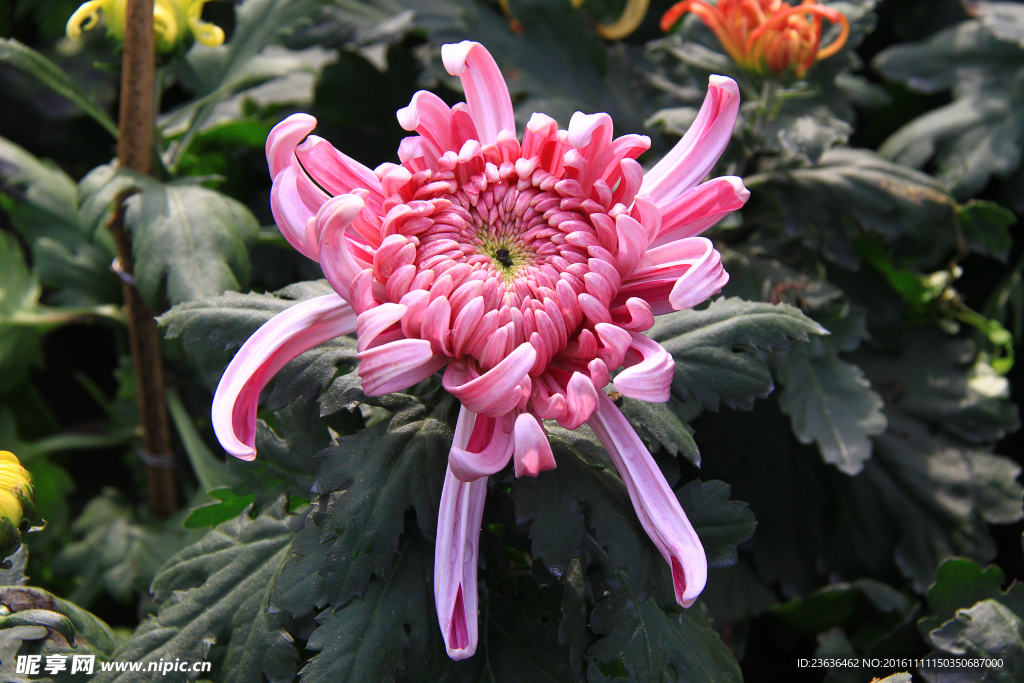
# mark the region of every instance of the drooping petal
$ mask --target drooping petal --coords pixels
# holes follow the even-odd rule
[[[677,240],[698,235],[719,221],[729,213],[742,207],[750,196],[741,179],[734,176],[726,176],[713,179],[687,191],[670,201],[661,208],[662,221],[661,226],[651,246],[656,247]]]
[[[457,397],[463,405],[473,412],[498,417],[510,412],[519,402],[521,395],[516,389],[536,362],[537,352],[529,342],[520,345],[495,366],[481,375],[474,377],[464,361],[456,361],[451,363],[445,373],[442,383],[445,389]]]
[[[670,565],[676,601],[684,607],[690,607],[704,588],[707,577],[707,561],[701,542],[656,463],[630,424],[606,395],[599,391],[600,404],[589,423],[611,457],[626,486],[637,514],[646,532]]]
[[[414,94],[410,104],[397,112],[397,117],[402,128],[408,131],[414,131],[426,138],[443,153],[453,149],[450,136],[451,110],[440,97],[428,91],[420,91]]]
[[[419,339],[400,339],[358,353],[357,358],[361,361],[358,370],[363,389],[367,396],[378,396],[406,389],[417,384],[442,368],[448,360],[445,356],[433,354],[430,342]]]
[[[499,68],[490,53],[479,42],[463,41],[457,44],[442,45],[442,61],[450,74],[461,78],[470,114],[475,124],[479,142],[483,144],[494,144],[503,129],[516,133],[514,116],[509,91]]]
[[[732,135],[740,103],[740,92],[734,80],[723,76],[711,75],[708,94],[698,115],[691,127],[673,149],[646,174],[640,191],[649,195],[658,206],[662,206],[683,192],[693,187],[705,177],[720,157]]]
[[[434,592],[438,621],[449,657],[455,660],[466,659],[475,653],[478,641],[477,608],[478,604],[477,573],[479,538],[488,480],[484,477],[469,483],[460,482],[449,468],[446,473],[439,509],[434,564]]]
[[[239,350],[223,374],[214,396],[212,410],[213,426],[218,439],[228,453],[243,460],[253,460],[256,455],[254,447],[257,407],[261,390],[284,365],[302,353],[326,341],[353,332],[356,327],[356,315],[349,304],[336,295],[331,294],[298,303],[275,316],[256,331]]]
[[[324,204],[318,212],[316,218],[316,230],[319,235],[318,259],[325,277],[338,294],[349,300],[352,283],[363,269],[355,262],[349,250],[349,241],[346,237],[346,232],[353,221],[359,216],[365,205],[360,197],[349,194],[334,197]]]
[[[273,127],[267,139],[265,149],[271,178],[273,179],[284,169],[295,164],[295,148],[317,125],[316,119],[308,114],[297,113],[288,117]]]
[[[514,413],[497,418],[476,414],[462,406],[460,412],[449,456],[449,469],[460,481],[471,482],[499,471],[506,465],[512,456],[515,443],[512,432]]]
[[[634,332],[629,332],[633,340],[625,362],[628,367],[615,377],[613,384],[616,390],[628,397],[648,402],[662,403],[668,400],[675,367],[674,359],[662,346],[650,338]],[[630,364],[634,353],[640,360],[634,364]]]
[[[514,429],[514,453],[515,477],[525,476],[536,477],[542,471],[554,469],[556,465],[548,438],[543,427],[537,417],[529,413],[521,413],[516,419]]]

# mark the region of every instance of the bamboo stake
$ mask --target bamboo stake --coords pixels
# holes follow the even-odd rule
[[[143,449],[147,460],[149,500],[152,512],[161,519],[170,516],[178,507],[176,484],[171,462],[172,446],[171,433],[165,398],[165,384],[160,335],[152,311],[126,277],[122,287],[125,303],[143,436]],[[155,60],[153,17],[153,0],[128,0],[125,18],[117,157],[120,167],[146,174],[151,172],[154,126],[154,82]],[[117,199],[117,210],[108,225],[117,245],[121,269],[129,277],[133,271],[131,239],[124,227],[125,201],[130,193],[125,193]]]

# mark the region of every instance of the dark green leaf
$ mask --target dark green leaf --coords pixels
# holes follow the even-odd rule
[[[72,78],[46,57],[14,39],[0,39],[0,62],[5,62],[35,77],[44,85],[63,97],[67,98],[98,123],[115,138],[119,135],[117,126],[106,112],[96,102],[94,98],[82,91]]]
[[[776,171],[767,176],[766,189],[774,192],[782,214],[782,227],[785,235],[799,238],[810,249],[818,250],[827,258],[847,268],[856,269],[860,263],[852,245],[854,240],[865,232],[883,235],[898,253],[924,254],[934,260],[956,244],[953,226],[955,203],[938,181],[920,172],[886,160],[867,150],[838,148],[826,152],[816,166]]]
[[[779,397],[779,406],[792,420],[794,432],[803,444],[817,443],[825,461],[836,466],[844,473],[854,475],[861,471],[864,461],[871,456],[871,437],[881,434],[886,428],[882,399],[875,393],[859,368],[840,359],[833,344],[813,338],[809,344],[801,344],[786,353],[777,355],[778,379],[785,386]]]
[[[984,570],[969,560],[953,559],[942,564],[928,595],[932,614],[918,623],[927,641],[939,651],[938,657],[961,656],[1002,657],[1007,663],[1002,667],[968,673],[966,680],[996,682],[1013,681],[1018,677],[1014,669],[1024,657],[1024,587],[1015,581],[1005,592],[1000,588],[1004,577],[1001,570],[994,566]],[[927,680],[934,680],[939,671],[926,668],[922,670]]]
[[[258,421],[256,439],[257,459],[251,462],[229,459],[228,468],[238,482],[233,488],[238,495],[255,494],[257,504],[262,506],[283,493],[308,498],[319,463],[313,456],[333,444],[331,429],[340,434],[347,434],[354,431],[355,424],[345,424],[336,419],[329,423],[319,417],[317,404],[313,403],[296,403]]]
[[[587,605],[586,584],[579,560],[573,559],[563,577],[564,590],[561,606],[561,619],[558,635],[560,644],[570,647],[570,660],[573,670],[574,682],[581,683],[585,682],[584,657],[589,640],[587,632]]]
[[[654,600],[638,601],[625,577],[617,581],[610,581],[611,596],[596,605],[591,617],[591,629],[604,637],[590,648],[588,655],[608,679],[629,678],[641,683],[671,681],[706,682],[742,681],[739,666],[718,635],[696,609],[685,610],[679,615],[669,615],[662,611]]]
[[[224,669],[233,681],[255,681],[264,676],[273,683],[291,681],[294,677],[296,654],[291,636],[281,629],[275,616],[267,613],[269,597],[281,565],[291,556],[290,545],[302,517],[286,515],[283,496],[279,503],[254,519],[241,515],[210,531],[203,539],[181,551],[164,566],[153,582],[154,599],[160,604],[158,614],[144,621],[132,636],[117,649],[112,658],[123,661],[151,662],[180,659],[194,661],[206,661],[213,643],[224,646]],[[95,680],[102,682],[151,681],[151,675],[144,672],[101,673]]]
[[[966,246],[971,250],[985,255],[989,255],[1005,261],[1012,246],[1012,240],[1009,229],[1018,222],[1013,212],[992,202],[975,200],[971,200],[959,209],[958,214]]]
[[[14,235],[0,232],[0,390],[8,391],[22,382],[27,376],[32,367],[41,365],[42,357],[38,330],[26,316],[32,314],[37,307],[41,289],[37,280],[28,270]]]
[[[299,615],[327,602],[337,607],[364,591],[372,573],[385,580],[390,572],[407,508],[414,507],[419,526],[429,538],[433,536],[448,453],[452,436],[453,401],[447,395],[433,397],[440,402],[426,404],[415,402],[395,413],[390,419],[338,440],[338,445],[321,452],[322,463],[312,490],[320,499],[312,517],[316,526],[308,526],[301,534],[297,552],[301,556],[282,576],[281,607]]]
[[[789,349],[791,340],[806,341],[811,334],[825,334],[825,330],[794,307],[742,301],[738,299],[719,299],[706,309],[683,311],[660,317],[648,334],[672,354],[677,363],[672,392],[682,401],[692,396],[702,405],[716,411],[721,404],[750,408],[754,400],[768,395],[774,387],[764,352]]]
[[[693,439],[690,428],[670,407],[674,400],[667,403],[651,403],[624,397],[619,407],[622,412],[637,430],[639,435],[649,443],[656,442],[673,456],[681,455],[696,466],[700,467],[700,453]]]
[[[752,537],[757,523],[745,502],[729,500],[731,489],[729,485],[720,481],[692,481],[680,489],[677,495],[705,550],[709,567],[722,567],[735,564],[737,560],[736,546]]]
[[[188,529],[198,529],[208,527],[214,527],[229,520],[237,517],[252,504],[255,497],[254,494],[239,496],[235,494],[228,488],[210,490],[206,494],[220,502],[211,503],[194,509],[184,522],[184,527]]]
[[[573,560],[582,558],[585,537],[591,530],[598,546],[608,553],[611,571],[624,568],[644,599],[654,590],[661,591],[660,598],[670,599],[670,585],[666,563],[641,526],[622,480],[603,462],[604,452],[594,441],[583,436],[581,429],[573,432],[551,428],[548,435],[558,467],[535,478],[521,477],[515,480],[512,493],[516,506],[516,519],[519,524],[529,523],[533,557],[542,559],[547,569],[557,576],[563,576]]]
[[[165,523],[145,522],[138,519],[127,502],[112,489],[108,489],[88,503],[70,528],[77,540],[65,544],[53,559],[51,565],[55,576],[67,580],[78,578],[80,582],[67,597],[79,605],[91,606],[106,594],[122,602],[147,594],[151,583],[160,568],[172,555],[190,542],[198,539],[199,534],[182,532],[180,518]]]
[[[308,649],[318,652],[300,672],[304,683],[332,683],[336,681],[367,681],[394,682],[398,670],[408,670],[421,680],[433,680],[425,660],[439,649],[440,635],[435,616],[431,587],[432,561],[430,548],[419,533],[415,532],[405,542],[394,569],[385,580],[373,579],[362,595],[337,609],[328,609],[316,617],[319,625],[307,642]]]
[[[220,296],[206,297],[174,307],[158,320],[167,329],[166,335],[171,338],[180,337],[188,344],[200,342],[209,349],[230,349],[239,347],[262,325],[275,315],[299,301],[334,293],[325,281],[299,283],[285,288],[274,294],[240,294],[229,292]],[[339,365],[352,365],[356,363],[356,343],[348,337],[340,337],[323,344],[297,357],[277,373],[268,390],[268,408],[278,410],[298,400],[307,400],[313,397],[334,378]],[[219,369],[228,363],[225,357],[217,369],[216,378],[220,375]]]
[[[1019,167],[1024,139],[1024,93],[1016,79],[1017,72],[1024,64],[1024,48],[993,35],[993,27],[1001,24],[1003,29],[1014,25],[1019,31],[1022,25],[998,21],[982,6],[973,10],[985,18],[966,21],[942,31],[923,43],[905,44],[889,47],[875,58],[874,67],[887,78],[900,81],[915,90],[929,93],[953,88],[954,102],[923,114],[898,130],[879,148],[882,155],[899,163],[919,168],[933,160],[942,181],[960,198],[970,197],[984,186],[991,175],[1006,176]]]

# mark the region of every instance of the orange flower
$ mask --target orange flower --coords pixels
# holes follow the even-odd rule
[[[767,70],[779,76],[794,66],[796,76],[801,77],[814,62],[835,54],[845,43],[849,34],[849,22],[843,14],[836,10],[808,0],[794,6],[780,0],[718,0],[717,7],[704,0],[685,0],[676,4],[664,14],[660,24],[663,31],[668,31],[687,11],[697,15],[718,37],[725,49],[737,64],[744,68],[763,74]],[[820,47],[823,19],[842,26],[840,35],[825,48]]]

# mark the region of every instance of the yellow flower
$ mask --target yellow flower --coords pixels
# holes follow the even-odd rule
[[[31,476],[14,454],[8,451],[0,451],[0,559],[14,552],[21,543],[21,534],[26,531],[35,513]]]
[[[836,10],[808,0],[793,6],[781,0],[719,0],[716,6],[702,0],[685,0],[676,4],[663,15],[660,27],[667,32],[687,11],[695,14],[716,34],[725,49],[739,66],[763,75],[766,70],[779,75],[794,67],[796,77],[801,77],[814,62],[832,56],[845,44],[849,34],[849,23],[846,17]],[[823,20],[840,25],[840,35],[826,47],[820,47]]]
[[[159,53],[172,52],[180,42],[187,38],[189,32],[201,43],[208,46],[216,46],[224,43],[224,32],[214,24],[201,21],[202,8],[207,0],[154,0],[154,31],[156,39],[156,48]],[[89,0],[77,9],[67,23],[66,32],[69,38],[78,41],[83,30],[90,30],[97,25],[101,9],[106,18],[108,34],[117,41],[123,41],[127,0]]]

